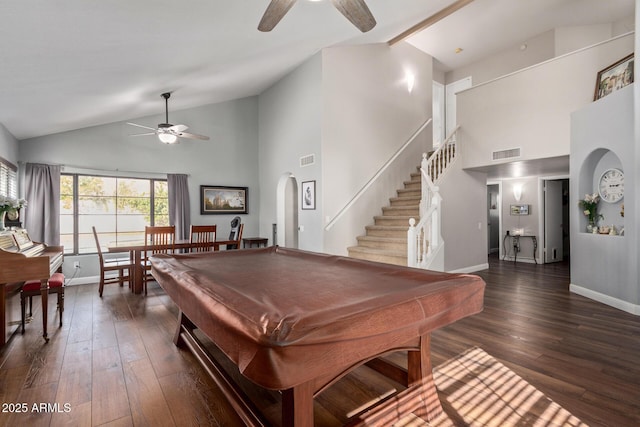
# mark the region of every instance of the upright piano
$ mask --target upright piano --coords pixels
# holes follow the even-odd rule
[[[0,231],[0,347],[5,344],[20,324],[21,319],[20,300],[20,290],[26,280],[41,280],[43,315],[43,338],[48,342],[47,328],[48,279],[54,273],[61,270],[63,259],[63,246],[49,246],[45,244],[32,241],[26,230],[22,229]]]

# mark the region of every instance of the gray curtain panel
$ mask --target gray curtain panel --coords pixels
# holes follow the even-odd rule
[[[169,221],[171,225],[175,225],[176,239],[189,239],[191,222],[190,221],[190,202],[188,184],[188,175],[182,174],[167,174],[168,186],[169,212]]]
[[[43,164],[27,163],[25,171],[25,198],[27,202],[25,221],[25,226],[32,240],[44,243],[48,245],[60,245],[60,226],[59,222],[60,206],[60,184],[61,166]]]

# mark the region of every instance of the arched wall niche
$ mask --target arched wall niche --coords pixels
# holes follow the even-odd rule
[[[603,173],[610,168],[615,168],[624,172],[621,160],[614,151],[606,148],[599,148],[592,151],[585,159],[580,169],[578,186],[579,190],[578,198],[581,200],[588,194],[598,193],[599,180]],[[605,217],[598,221],[598,225],[614,226],[617,231],[624,230],[624,218],[621,214],[624,198],[620,201],[615,203],[608,203],[601,200],[598,207],[598,213]],[[581,215],[580,220],[579,229],[585,233],[588,220],[586,215]]]
[[[294,248],[298,248],[298,205],[297,201],[298,183],[294,175],[290,172],[285,172],[280,177],[277,184],[276,205],[276,222],[277,236],[274,244],[285,247]]]

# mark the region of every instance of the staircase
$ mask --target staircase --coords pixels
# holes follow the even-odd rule
[[[440,180],[448,168],[456,159],[456,136],[459,126],[453,132],[435,152],[424,154],[421,164],[417,172],[411,174],[411,179],[404,182],[404,188],[397,190],[397,197],[391,198],[389,206],[382,208],[382,215],[374,217],[374,225],[365,226],[366,235],[357,237],[358,245],[347,249],[350,257],[405,266],[436,269],[442,271],[444,267],[443,240],[441,234],[441,197],[436,183]]]
[[[404,188],[397,190],[397,197],[389,198],[390,204],[382,209],[382,215],[374,216],[374,225],[365,226],[366,235],[357,237],[358,245],[348,248],[349,256],[355,258],[406,266],[407,262],[407,230],[409,226],[409,218],[419,218],[419,206],[421,198],[421,175],[419,171],[411,174],[411,179],[404,182]]]

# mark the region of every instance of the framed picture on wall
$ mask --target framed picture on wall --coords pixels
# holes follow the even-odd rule
[[[301,202],[303,210],[315,210],[316,202],[315,185],[315,181],[307,181],[302,183],[302,193]]]
[[[633,53],[598,72],[595,92],[594,101],[599,99],[628,85],[634,82],[634,55]]]
[[[510,214],[513,215],[529,215],[529,205],[527,204],[523,204],[521,205],[510,205]]]
[[[248,209],[247,203],[248,197],[248,187],[209,186],[207,185],[200,185],[200,200],[201,214],[248,214]]]

